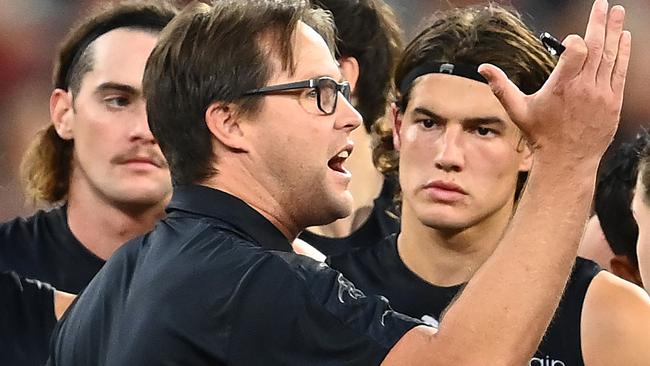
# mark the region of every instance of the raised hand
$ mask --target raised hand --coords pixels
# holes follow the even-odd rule
[[[597,163],[614,136],[619,122],[625,82],[631,49],[631,34],[623,30],[625,11],[623,7],[618,5],[610,9],[607,0],[595,0],[591,12],[584,39],[576,35],[570,35],[562,42],[566,49],[548,80],[540,90],[532,95],[525,95],[509,80],[502,70],[490,64],[481,65],[479,72],[488,80],[493,91],[513,120],[523,132],[534,151],[544,151],[543,156],[558,157],[562,154],[566,158],[593,161]]]

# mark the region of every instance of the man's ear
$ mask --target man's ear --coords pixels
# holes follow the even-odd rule
[[[612,271],[612,273],[619,277],[643,287],[640,273],[639,269],[635,266],[627,256],[623,255],[616,255],[610,260],[610,264]]]
[[[73,126],[74,120],[73,116],[74,112],[73,107],[73,98],[71,93],[62,89],[57,88],[51,93],[50,102],[50,114],[51,120],[57,133],[62,139],[67,140],[73,139]]]
[[[400,133],[402,123],[403,115],[396,103],[392,102],[391,105],[391,114],[390,112],[392,124],[393,142],[394,147],[396,151],[399,151],[401,146]]]
[[[241,127],[242,120],[237,112],[239,107],[231,103],[227,104],[219,102],[215,102],[207,107],[205,114],[205,121],[208,128],[214,137],[223,145],[230,149],[238,151],[248,151],[247,141],[244,137],[244,131]]]
[[[358,81],[360,71],[359,70],[359,64],[356,58],[352,57],[342,57],[338,60],[340,72],[343,76],[350,84],[351,90],[354,95],[356,85]]]

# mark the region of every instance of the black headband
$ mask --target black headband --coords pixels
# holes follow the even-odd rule
[[[417,66],[406,75],[400,84],[399,89],[401,95],[404,96],[407,92],[414,80],[421,76],[428,74],[439,73],[460,76],[484,83],[488,83],[486,79],[477,71],[478,66],[459,63],[460,64],[455,64],[447,62],[443,63],[439,62],[434,62],[432,63],[425,63]]]
[[[71,77],[70,72],[73,66],[78,62],[82,55],[90,44],[102,35],[119,28],[125,28],[148,29],[161,30],[166,26],[170,19],[161,16],[153,13],[148,13],[136,12],[121,14],[121,16],[106,22],[97,24],[95,28],[90,30],[77,44],[69,54],[69,57],[62,61],[61,66],[55,87],[66,90],[68,89]]]

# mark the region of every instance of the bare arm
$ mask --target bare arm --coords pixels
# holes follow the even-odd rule
[[[55,316],[58,322],[72,302],[75,299],[76,295],[71,294],[56,290],[54,292],[54,304]]]
[[[584,303],[581,320],[581,341],[584,361],[586,366],[615,365],[646,365],[650,359],[650,298],[644,290],[633,284],[617,277],[607,272],[603,271],[596,276],[589,287]]]
[[[485,364],[512,365],[526,364],[536,348],[557,306],[571,268],[589,214],[598,163],[617,129],[630,50],[630,34],[623,31],[624,10],[621,6],[613,7],[608,19],[608,3],[604,0],[595,0],[584,40],[577,36],[569,36],[564,42],[566,49],[553,73],[539,92],[529,96],[523,95],[495,66],[483,65],[480,69],[513,120],[524,133],[533,150],[535,159],[526,188],[513,218],[496,251],[474,276],[458,299],[451,307],[442,321],[438,332],[422,327],[414,328],[401,339],[384,360],[384,365],[481,365]]]

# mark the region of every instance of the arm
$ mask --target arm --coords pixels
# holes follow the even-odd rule
[[[585,38],[570,35],[564,42],[566,48],[556,68],[541,90],[530,96],[523,95],[495,66],[483,65],[480,70],[511,117],[524,133],[534,153],[535,159],[526,188],[513,218],[496,251],[474,276],[455,303],[450,307],[437,332],[422,327],[414,328],[401,339],[385,358],[384,365],[447,365],[451,364],[474,365],[489,363],[503,365],[525,365],[536,348],[557,306],[572,265],[589,214],[598,163],[614,134],[618,124],[631,42],[629,32],[623,32],[624,11],[622,7],[614,7],[609,17],[606,0],[595,0]]]
[[[57,321],[60,320],[63,315],[75,298],[75,295],[60,291],[54,289],[54,310]]]
[[[581,320],[581,338],[583,358],[587,366],[611,365],[645,365],[650,359],[650,348],[647,343],[650,338],[650,298],[641,288],[602,270],[593,280],[585,297]]]

